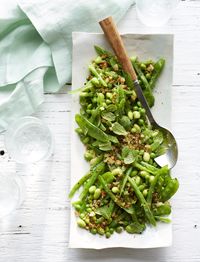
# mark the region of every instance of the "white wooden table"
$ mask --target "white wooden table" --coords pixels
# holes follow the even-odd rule
[[[70,154],[70,97],[67,93],[71,86],[66,86],[57,94],[45,94],[45,102],[39,109],[36,115],[45,121],[51,129],[56,139],[55,155],[47,161],[35,165],[24,167],[16,164],[8,158],[7,154],[0,156],[1,164],[7,162],[6,168],[17,173],[23,177],[27,188],[26,200],[21,208],[0,224],[0,262],[22,262],[35,261],[39,262],[94,261],[132,261],[187,262],[200,261],[200,162],[199,157],[200,149],[200,121],[199,117],[200,109],[200,1],[188,1],[181,2],[173,17],[165,28],[151,30],[143,26],[136,17],[135,7],[131,8],[126,16],[121,22],[119,26],[121,32],[131,32],[135,33],[152,32],[175,33],[173,98],[172,105],[172,116],[173,130],[177,138],[179,146],[179,161],[174,170],[174,175],[178,177],[180,182],[180,189],[173,201],[173,246],[169,248],[142,250],[120,249],[111,249],[99,251],[89,250],[73,250],[67,248],[68,238],[69,211],[70,207],[67,195],[69,188]],[[3,149],[3,137],[0,136],[0,149]]]

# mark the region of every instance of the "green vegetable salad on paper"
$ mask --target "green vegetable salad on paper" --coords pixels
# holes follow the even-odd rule
[[[80,113],[75,116],[78,127],[76,131],[86,149],[84,156],[90,167],[87,172],[74,186],[71,190],[69,197],[73,197],[77,190],[81,188],[78,201],[73,202],[77,219],[77,225],[93,234],[103,235],[107,238],[111,237],[113,233],[120,233],[124,231],[131,234],[141,234],[148,225],[156,226],[157,221],[168,223],[170,221],[167,216],[172,212],[169,200],[177,191],[179,184],[177,179],[171,177],[168,167],[159,167],[153,159],[164,153],[167,147],[163,134],[159,131],[151,128],[145,112],[137,98],[132,81],[129,76],[122,69],[116,57],[109,52],[99,47],[94,46],[98,56],[89,64],[89,74],[85,85],[79,89],[81,106]],[[150,106],[154,105],[153,89],[166,61],[162,58],[157,61],[150,60],[142,62],[136,57],[131,57],[131,62],[137,74],[145,96]]]

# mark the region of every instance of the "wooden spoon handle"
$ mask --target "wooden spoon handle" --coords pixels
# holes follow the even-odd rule
[[[99,22],[100,25],[105,34],[113,49],[118,59],[121,64],[124,71],[130,74],[132,80],[136,80],[137,78],[137,76],[132,65],[130,60],[128,56],[121,38],[118,31],[115,23],[114,22],[112,17],[109,17]]]

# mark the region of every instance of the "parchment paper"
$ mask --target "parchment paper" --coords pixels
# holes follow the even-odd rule
[[[170,128],[171,116],[171,93],[173,68],[173,35],[151,35],[125,34],[122,37],[129,55],[132,56],[137,55],[141,61],[148,59],[156,60],[160,57],[164,57],[166,60],[166,64],[164,70],[157,83],[155,91],[155,105],[153,109],[153,113],[157,121],[164,126]],[[87,231],[82,229],[77,226],[75,213],[73,208],[71,208],[70,234],[69,247],[74,248],[86,248],[97,249],[117,247],[136,248],[150,248],[171,246],[172,240],[172,228],[171,224],[157,223],[157,227],[152,227],[148,226],[144,232],[140,235],[123,232],[120,234],[115,233],[107,240],[105,236],[93,235]],[[73,90],[83,86],[86,80],[88,73],[88,66],[91,61],[96,55],[94,48],[94,45],[98,45],[108,50],[111,50],[103,34],[98,34],[78,32],[73,32],[73,54],[72,77],[72,88]],[[74,119],[75,114],[79,112],[80,107],[79,102],[79,93],[72,95],[72,110],[71,141],[71,186],[75,184],[82,176],[88,172],[89,166],[83,157],[85,149],[74,130],[77,126]],[[78,197],[78,193],[76,197],[71,201],[75,201]]]

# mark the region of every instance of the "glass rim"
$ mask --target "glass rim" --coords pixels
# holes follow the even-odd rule
[[[27,164],[36,163],[40,161],[43,161],[49,158],[53,152],[55,145],[54,136],[53,136],[51,131],[47,124],[45,122],[38,118],[33,116],[24,116],[17,119],[10,124],[4,134],[4,144],[9,156],[16,162],[20,164]],[[9,144],[12,138],[13,139],[14,138],[18,131],[26,127],[31,121],[36,124],[43,127],[47,130],[50,137],[50,148],[42,158],[34,161],[21,161],[15,157],[15,156],[10,148]],[[12,129],[19,125],[15,130],[15,131],[13,134]]]

